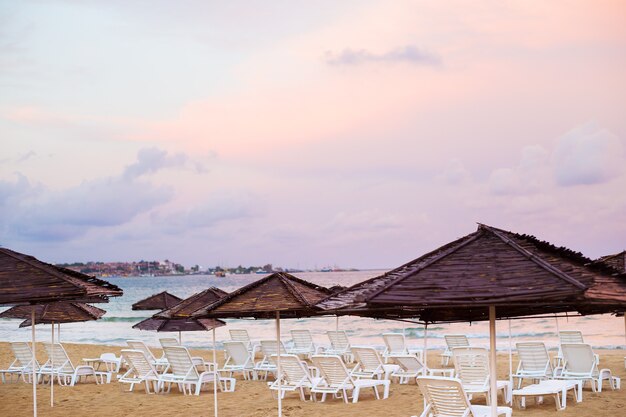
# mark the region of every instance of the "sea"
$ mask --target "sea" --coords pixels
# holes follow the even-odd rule
[[[98,321],[62,324],[60,338],[62,342],[124,346],[129,339],[143,340],[150,346],[159,346],[158,337],[178,337],[178,334],[135,330],[131,326],[158,311],[132,311],[131,304],[164,290],[184,299],[213,285],[229,292],[266,276],[262,274],[221,276],[205,275],[142,277],[107,277],[107,281],[122,288],[124,296],[110,299],[109,303],[97,305],[108,312]],[[338,318],[330,316],[313,318],[281,320],[281,338],[286,341],[290,339],[290,329],[309,329],[316,343],[323,345],[329,344],[325,331],[337,329],[346,331],[353,345],[364,345],[383,346],[382,334],[388,332],[403,332],[411,346],[422,347],[426,341],[428,349],[442,349],[445,345],[443,335],[448,334],[466,334],[474,346],[485,346],[489,344],[488,324],[484,322],[429,325],[426,339],[424,325],[388,320],[381,320],[348,316]],[[506,350],[519,341],[544,341],[549,349],[556,349],[558,344],[558,330],[581,330],[586,342],[599,349],[624,349],[626,340],[624,318],[610,315],[593,315],[595,316],[505,320],[497,321],[497,350]],[[295,274],[300,278],[327,287],[337,285],[348,286],[379,275],[385,271],[364,270],[339,272],[304,272]],[[275,320],[226,320],[227,325],[216,330],[217,345],[228,338],[228,329],[239,328],[247,329],[253,340],[275,339]],[[31,328],[19,328],[20,319],[0,319],[0,341],[29,341],[31,337]],[[212,333],[203,331],[182,333],[182,339],[185,346],[198,349],[212,349]],[[37,341],[50,341],[50,325],[36,325]]]

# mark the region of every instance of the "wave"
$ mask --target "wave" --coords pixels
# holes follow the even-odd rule
[[[150,317],[140,317],[136,316],[132,317],[127,317],[129,316],[123,317],[124,316],[120,317],[104,317],[100,319],[99,320],[99,321],[104,322],[138,322],[146,319]]]

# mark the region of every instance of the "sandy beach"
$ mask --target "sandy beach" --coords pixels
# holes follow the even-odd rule
[[[146,395],[141,387],[132,393],[122,391],[128,387],[114,382],[110,384],[81,383],[74,387],[55,387],[55,407],[50,407],[50,387],[38,385],[38,407],[40,416],[96,416],[119,417],[128,415],[139,416],[204,416],[213,415],[213,394],[211,385],[198,396],[184,396],[174,388],[170,394],[158,395]],[[388,400],[375,400],[372,393],[365,391],[357,404],[345,404],[339,400],[330,400],[323,403],[301,402],[297,394],[288,394],[283,403],[284,416],[307,416],[350,417],[384,415],[388,417],[419,415],[422,410],[422,399],[416,384],[406,385],[392,384]],[[235,393],[219,393],[219,411],[221,416],[268,416],[276,414],[276,404],[264,382],[238,380]],[[593,393],[587,388],[583,395],[583,402],[578,404],[568,399],[567,409],[558,413],[559,416],[620,416],[626,414],[626,390],[612,391],[606,388],[602,393]],[[32,386],[24,383],[0,384],[0,416],[32,416]],[[119,353],[121,347],[75,344],[64,344],[72,361],[76,364],[86,357],[96,357],[105,352]],[[618,377],[626,378],[624,367],[624,351],[599,350],[602,368],[609,367]],[[557,413],[552,399],[546,399],[543,405],[536,405],[530,400],[526,410],[514,409],[514,414],[532,417],[546,417]],[[0,345],[0,368],[7,367],[13,358],[8,343],[3,341]],[[503,378],[508,368],[507,354],[498,354],[498,375]],[[429,352],[429,364],[434,367],[439,366],[439,352]],[[210,359],[211,351],[194,349],[191,354]],[[474,403],[484,405],[484,398],[478,397]],[[42,349],[38,349],[38,358],[45,358]]]

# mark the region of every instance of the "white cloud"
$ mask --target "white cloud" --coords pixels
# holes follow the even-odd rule
[[[555,178],[558,184],[564,186],[599,184],[609,181],[623,173],[626,163],[624,145],[617,136],[606,129],[601,128],[594,123],[588,123],[569,132],[561,137],[553,154],[552,160]]]

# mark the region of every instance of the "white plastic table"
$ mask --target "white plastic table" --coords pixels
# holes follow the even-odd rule
[[[566,399],[568,390],[574,390],[574,397],[577,403],[582,401],[582,390],[583,382],[580,380],[545,380],[535,384],[526,386],[512,391],[512,397],[514,402],[516,397],[521,397],[519,404],[520,408],[525,408],[525,400],[527,396],[539,397],[536,402],[541,404],[543,396],[553,396],[555,399],[555,403],[557,410],[562,410],[566,408]]]

